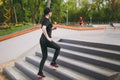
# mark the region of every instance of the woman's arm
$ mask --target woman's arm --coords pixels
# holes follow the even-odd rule
[[[42,28],[43,33],[47,39],[51,42],[52,40],[53,39],[49,37],[46,30],[46,26],[44,24]]]
[[[52,29],[53,30],[57,29],[57,26],[53,26]]]
[[[52,28],[52,30],[58,29],[56,28],[59,27],[59,25],[58,24],[54,24]]]

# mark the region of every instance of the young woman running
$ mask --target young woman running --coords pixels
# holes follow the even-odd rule
[[[43,32],[40,39],[40,43],[42,54],[42,59],[40,63],[39,70],[37,77],[40,78],[41,78],[45,77],[42,71],[43,69],[44,64],[47,58],[48,53],[47,50],[48,47],[55,49],[55,52],[51,63],[50,64],[51,66],[57,68],[58,66],[56,62],[56,60],[59,54],[60,50],[60,46],[53,41],[52,38],[51,33],[52,35],[52,30],[57,28],[55,26],[54,28],[51,22],[50,18],[52,15],[52,10],[49,8],[45,8],[44,13],[44,17],[42,21],[42,32]]]

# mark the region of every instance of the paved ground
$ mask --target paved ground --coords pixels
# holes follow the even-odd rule
[[[17,57],[18,57],[24,53],[31,48],[39,43],[39,39],[42,32],[40,29],[35,31],[13,38],[0,42],[0,64],[1,64],[16,58]],[[54,40],[57,40],[61,38],[65,38],[78,40],[87,41],[102,43],[117,45],[120,45],[120,30],[111,30],[113,29],[107,30],[98,30],[94,31],[96,30],[91,31],[93,30],[89,31],[79,31],[64,29],[58,29],[54,31],[53,32],[53,36]]]
[[[0,64],[8,61],[12,59],[14,59],[22,54],[31,48],[35,45],[38,44],[40,35],[41,33],[40,29],[35,31],[34,31],[20,36],[9,39],[4,41],[0,42],[0,56],[1,54],[0,59]]]

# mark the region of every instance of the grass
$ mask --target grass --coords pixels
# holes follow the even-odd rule
[[[25,25],[21,27],[13,27],[6,29],[0,29],[0,37],[14,33],[20,31],[24,30],[28,28],[31,28],[33,26],[31,25]]]

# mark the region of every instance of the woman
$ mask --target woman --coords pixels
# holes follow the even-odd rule
[[[54,48],[55,50],[55,52],[51,63],[50,64],[51,66],[57,68],[58,66],[56,62],[56,60],[59,54],[60,50],[60,46],[55,43],[52,39],[51,34],[53,29],[57,29],[56,28],[55,26],[54,28],[51,22],[50,17],[52,16],[52,12],[50,8],[45,8],[44,13],[44,17],[42,21],[42,30],[43,32],[40,39],[40,43],[42,54],[42,59],[40,63],[39,70],[37,77],[40,78],[41,78],[45,77],[42,71],[43,69],[43,67],[47,57],[47,47]]]

